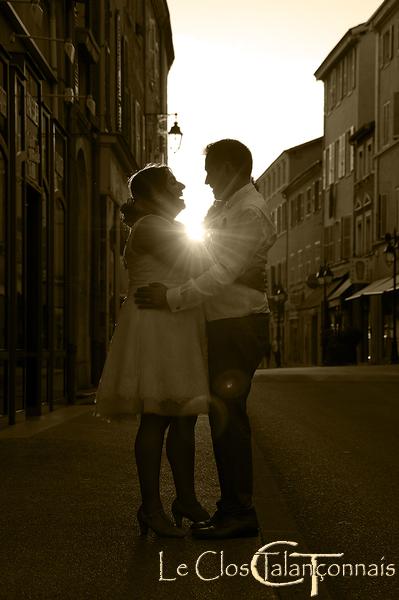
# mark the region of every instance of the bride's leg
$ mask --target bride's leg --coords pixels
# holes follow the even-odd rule
[[[150,514],[157,512],[162,509],[162,505],[160,495],[160,472],[161,458],[165,431],[170,421],[170,417],[153,414],[142,414],[135,442],[135,454],[141,492],[143,509],[145,513]]]
[[[195,426],[197,417],[195,416],[175,417],[171,418],[166,443],[167,456],[172,470],[178,500],[182,501],[186,506],[197,502],[195,492],[194,473],[195,451]]]
[[[194,476],[195,456],[195,427],[197,416],[188,416],[186,417],[176,417],[172,418],[168,433],[166,445],[168,459],[170,463],[175,484],[177,496],[172,505],[172,510],[177,526],[180,527],[184,516],[194,522],[204,521],[209,519],[209,513],[201,506],[196,497]]]

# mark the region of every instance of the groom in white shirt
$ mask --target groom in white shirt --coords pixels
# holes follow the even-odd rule
[[[168,289],[160,285],[140,289],[136,294],[136,303],[143,308],[169,307],[173,311],[185,310],[203,302],[207,321],[209,377],[212,396],[209,417],[221,492],[217,510],[210,520],[193,526],[193,536],[204,539],[220,539],[258,535],[258,527],[256,513],[252,503],[253,490],[251,433],[246,406],[253,375],[263,355],[268,339],[268,320],[269,308],[266,294],[239,282],[239,277],[257,265],[266,263],[268,250],[275,240],[274,228],[266,213],[266,203],[251,182],[252,156],[248,148],[237,140],[225,139],[208,145],[205,151],[206,184],[211,187],[216,201],[207,218],[210,229],[209,251],[215,261],[203,274],[177,287]]]

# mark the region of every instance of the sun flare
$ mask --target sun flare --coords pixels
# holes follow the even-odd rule
[[[186,233],[189,239],[195,241],[203,241],[205,236],[205,231],[204,227],[202,223],[194,220],[184,223],[185,229],[186,229]]]

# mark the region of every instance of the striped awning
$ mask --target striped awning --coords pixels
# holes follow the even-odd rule
[[[381,294],[393,291],[393,277],[388,277],[386,278],[380,279],[373,282],[368,285],[350,296],[346,299],[347,301],[356,299],[362,296],[375,295]],[[399,277],[397,277],[397,287],[399,287]]]
[[[352,281],[348,278],[342,283],[338,287],[338,288],[329,295],[328,298],[329,301],[332,301],[336,299],[340,299],[345,293],[352,285]]]

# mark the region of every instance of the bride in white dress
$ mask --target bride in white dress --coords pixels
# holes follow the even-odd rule
[[[183,537],[184,530],[174,526],[164,513],[160,497],[159,480],[161,456],[165,433],[168,428],[166,448],[174,479],[177,495],[171,509],[180,527],[183,515],[193,521],[205,521],[209,516],[196,499],[194,483],[194,430],[197,414],[208,412],[209,392],[208,387],[205,322],[201,307],[176,313],[163,310],[140,310],[133,301],[136,288],[156,281],[173,287],[206,268],[206,253],[193,246],[185,235],[183,226],[174,220],[177,215],[184,207],[182,192],[185,186],[176,179],[167,166],[150,165],[132,176],[129,181],[131,199],[121,207],[122,217],[131,230],[123,254],[129,277],[129,288],[127,298],[123,304],[111,343],[96,396],[96,414],[107,418],[124,414],[141,414],[140,424],[134,445],[142,498],[142,505],[137,513],[141,533],[146,533],[149,527],[161,537]]]

